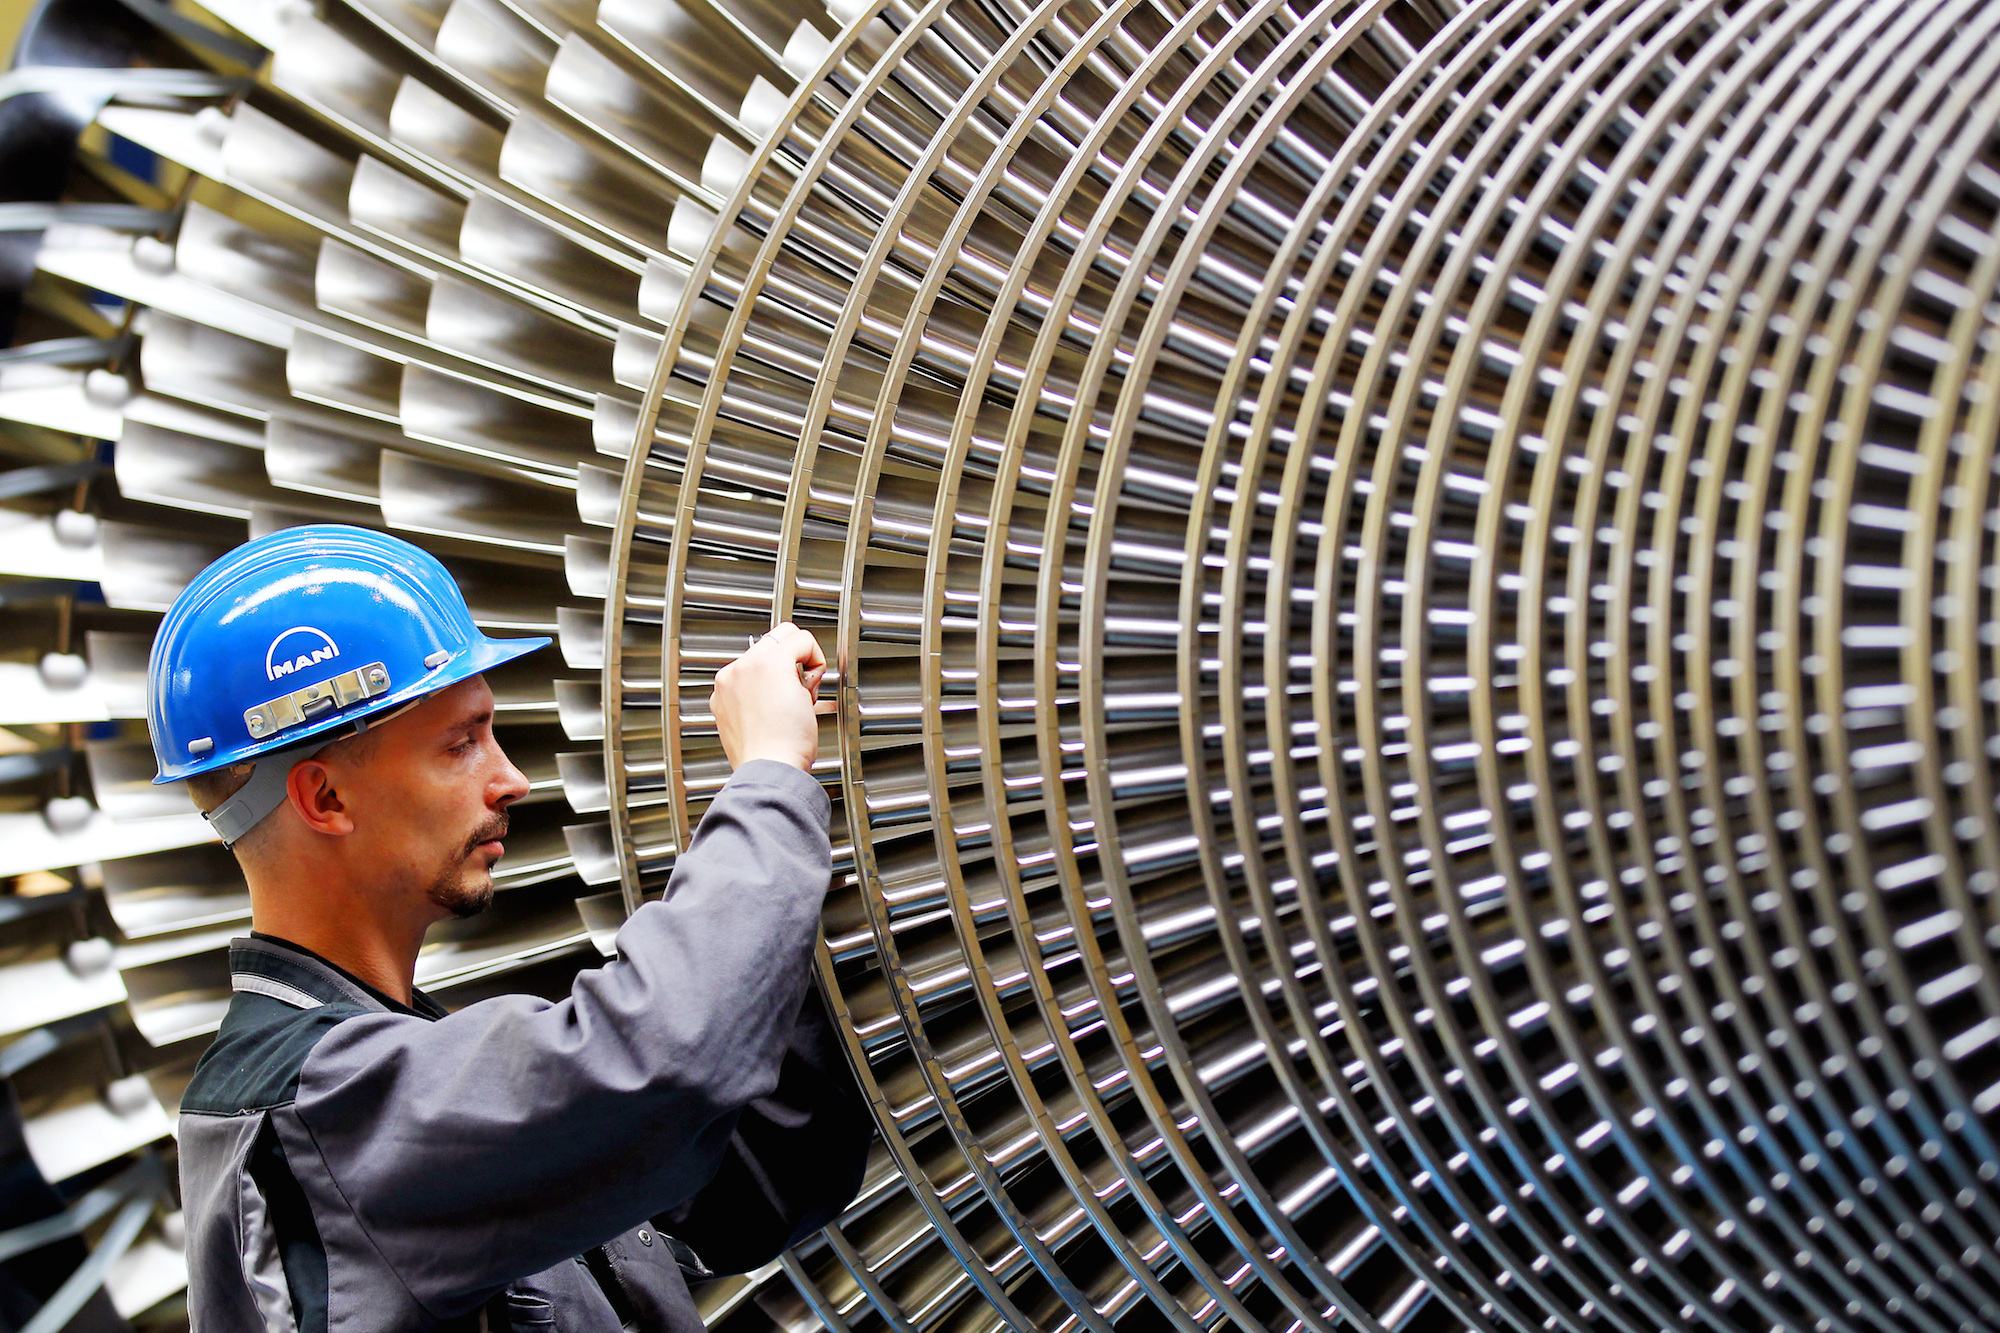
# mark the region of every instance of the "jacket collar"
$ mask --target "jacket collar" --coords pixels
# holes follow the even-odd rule
[[[413,991],[414,1004],[406,1007],[305,948],[272,937],[252,936],[232,940],[229,956],[233,990],[266,996],[304,1010],[334,1003],[352,1003],[372,1011],[400,1013],[428,1018],[443,1017],[444,1010],[420,991]]]

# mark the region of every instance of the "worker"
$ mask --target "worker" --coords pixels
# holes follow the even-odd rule
[[[438,1329],[510,1333],[693,1333],[702,1328],[687,1281],[761,1265],[831,1220],[857,1193],[872,1127],[811,975],[821,902],[831,875],[828,795],[809,773],[816,754],[815,692],[826,663],[811,633],[781,624],[716,674],[712,709],[733,774],[709,806],[659,900],[642,905],[617,932],[615,960],[579,974],[562,1000],[500,995],[449,1013],[413,985],[422,938],[432,922],[475,914],[490,901],[512,806],[530,787],[494,737],[494,696],[482,673],[547,645],[547,638],[488,639],[443,565],[410,543],[357,528],[321,524],[272,533],[224,555],[181,593],[160,627],[149,665],[149,719],[162,781],[181,780],[243,867],[254,930],[230,948],[233,999],[181,1102],[179,1145],[193,1333],[402,1333]]]

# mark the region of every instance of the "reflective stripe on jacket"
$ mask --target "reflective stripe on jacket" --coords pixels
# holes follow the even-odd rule
[[[312,953],[263,936],[236,941],[230,956],[236,994],[182,1101],[180,1147],[193,1333],[406,1333],[434,1329],[511,1328],[524,1333],[695,1333],[701,1327],[682,1272],[747,1270],[831,1220],[858,1190],[871,1126],[842,1051],[809,979],[822,898],[830,879],[827,795],[809,775],[776,761],[746,763],[715,798],[660,901],[643,905],[618,932],[616,960],[578,975],[562,1001],[508,994],[446,1014],[420,992],[413,1008],[397,1005]]]

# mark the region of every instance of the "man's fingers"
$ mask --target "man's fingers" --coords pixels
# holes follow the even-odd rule
[[[755,645],[759,647],[769,644],[773,652],[782,653],[800,667],[807,669],[826,667],[826,658],[815,636],[788,621],[777,626]]]
[[[827,659],[816,638],[812,633],[786,621],[775,626],[764,635],[750,638],[746,651],[735,661],[743,662],[754,657],[767,656],[785,661],[797,674],[801,684],[809,695],[816,694],[821,680],[828,671]],[[720,685],[735,662],[724,666],[717,674],[716,681]]]
[[[790,631],[784,642],[784,649],[792,654],[796,662],[808,670],[823,669],[826,665],[826,659],[815,636],[809,632],[788,624],[783,627]]]

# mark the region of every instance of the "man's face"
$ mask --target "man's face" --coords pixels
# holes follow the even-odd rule
[[[481,676],[437,693],[391,723],[351,762],[330,762],[330,775],[355,823],[350,848],[358,864],[380,868],[383,888],[403,894],[422,895],[442,914],[468,918],[486,909],[493,895],[492,865],[503,856],[509,805],[529,791],[528,780],[505,756],[492,731],[493,695]]]

